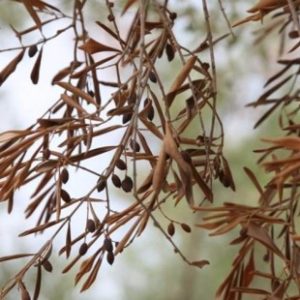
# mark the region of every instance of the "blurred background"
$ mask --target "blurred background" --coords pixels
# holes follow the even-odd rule
[[[150,225],[143,235],[139,238],[117,259],[112,267],[104,264],[96,281],[91,289],[81,294],[79,293],[80,287],[74,287],[74,271],[67,274],[60,274],[66,263],[63,257],[52,256],[53,272],[44,275],[41,300],[59,299],[63,300],[72,299],[132,300],[136,299],[177,300],[213,299],[216,290],[230,269],[232,259],[237,249],[229,244],[235,234],[218,237],[209,237],[207,233],[194,227],[190,234],[178,229],[174,239],[185,255],[193,260],[207,259],[211,264],[201,270],[186,265],[173,251],[171,246],[163,237],[160,231]],[[237,188],[236,193],[219,186],[215,187],[215,203],[220,205],[225,201],[255,204],[258,194],[243,171],[243,166],[249,167],[264,184],[267,179],[255,163],[259,156],[251,151],[263,147],[260,138],[274,135],[276,128],[272,122],[254,131],[253,127],[262,112],[244,106],[248,103],[254,101],[262,91],[265,81],[274,70],[274,59],[278,52],[276,47],[268,48],[263,44],[254,45],[255,35],[254,31],[260,28],[260,23],[234,30],[235,37],[230,36],[218,44],[216,51],[218,82],[218,110],[224,122],[225,134],[225,154],[230,163]],[[25,128],[35,122],[58,97],[60,91],[51,85],[51,79],[61,68],[69,63],[70,46],[63,37],[47,43],[44,53],[44,64],[41,68],[41,76],[39,84],[35,87],[30,80],[30,72],[33,62],[28,58],[19,65],[17,70],[0,89],[0,131]],[[0,206],[0,256],[36,250],[47,237],[25,238],[18,238],[19,232],[33,225],[32,221],[23,219],[24,208],[30,197],[30,185],[16,193],[16,205],[12,214],[7,216],[5,204]],[[177,38],[190,49],[196,48],[205,38],[205,24],[200,1],[183,1],[171,0],[170,4],[171,10],[177,12],[178,18],[175,27]],[[0,51],[14,46],[17,42],[9,25],[13,25],[17,29],[26,28],[32,22],[22,5],[14,1],[1,0],[0,5]],[[235,21],[245,16],[253,1],[223,1],[224,7],[229,19]],[[214,37],[230,32],[218,6],[218,1],[209,1]],[[90,21],[90,27],[95,36],[99,33],[95,28],[94,21],[105,17],[105,0],[88,0],[87,17]],[[191,214],[183,203],[179,208],[168,207],[168,213],[183,221],[193,225],[201,222],[199,216]],[[21,259],[12,263],[0,263],[0,283],[1,287],[25,262]],[[165,80],[171,81],[176,65],[161,65]],[[0,70],[16,53],[0,52]],[[71,9],[72,1],[50,1],[54,5],[59,2],[67,11]],[[120,1],[116,9],[121,11],[124,1]],[[18,297],[14,292],[7,298],[13,300]],[[202,53],[201,57],[208,57],[208,53]],[[120,21],[126,26],[126,19]],[[81,181],[81,185],[90,184]],[[36,274],[32,273],[33,281]],[[115,198],[120,198],[116,192]]]

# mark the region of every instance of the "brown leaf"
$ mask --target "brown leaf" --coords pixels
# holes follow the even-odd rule
[[[275,244],[267,232],[268,231],[264,228],[259,226],[252,222],[250,222],[247,228],[247,235],[260,242],[261,243],[271,251],[278,255],[280,257],[284,259],[284,255],[282,253]]]
[[[127,1],[122,11],[121,15],[124,15],[129,8],[136,2],[138,1],[136,0],[127,0]]]
[[[118,35],[112,30],[103,23],[99,22],[101,21],[96,21],[97,26],[98,25],[104,30],[111,36],[117,40],[122,44],[125,46],[127,44],[121,39],[122,38]]]
[[[39,77],[41,62],[42,57],[43,49],[42,47],[41,49],[35,63],[31,72],[31,75],[30,75],[32,83],[35,84],[37,84],[39,80]]]
[[[197,261],[191,262],[191,265],[201,268],[202,268],[206,265],[209,265],[210,264],[209,261],[205,260],[199,260],[201,261]]]
[[[78,48],[80,49],[91,55],[92,54],[100,52],[110,51],[115,52],[120,52],[118,49],[114,48],[111,47],[98,42],[93,39],[90,38],[81,46]]]
[[[163,146],[160,151],[158,159],[154,169],[154,172],[152,178],[152,185],[154,190],[158,192],[161,188],[165,180],[166,172],[166,159],[167,155]]]
[[[287,77],[278,83],[268,90],[262,94],[259,98],[253,105],[254,107],[266,102],[266,99],[280,88],[292,78],[293,78],[294,75],[293,74],[288,76]]]
[[[262,17],[261,13],[256,13],[237,21],[233,23],[232,27],[235,27],[248,22],[251,21],[258,21],[262,19]]]
[[[39,29],[41,29],[41,25],[42,25],[41,21],[37,13],[33,7],[35,5],[32,3],[36,2],[40,2],[41,1],[26,0],[22,0],[22,1],[30,15]]]
[[[256,288],[237,287],[235,287],[230,290],[233,292],[238,292],[250,294],[257,295],[269,295],[269,293],[265,290],[260,289]]]
[[[294,150],[300,151],[300,138],[295,136],[285,136],[287,137],[283,137],[271,139],[261,139],[265,142],[268,142],[284,148]]]
[[[243,286],[248,287],[251,283],[254,277],[255,266],[254,255],[254,250],[252,249],[248,262],[244,270],[243,282]]]
[[[0,72],[0,86],[4,83],[7,78],[14,72],[18,64],[19,64],[23,57],[25,52],[25,49],[23,49],[6,67]]]
[[[19,286],[21,294],[21,300],[31,300],[30,294],[29,293],[27,289],[22,281],[19,281]]]
[[[116,146],[103,146],[105,147],[100,147],[83,153],[76,155],[70,157],[70,161],[75,162],[76,162],[91,158],[92,157],[97,156],[110,151],[116,148]]]
[[[122,252],[133,233],[139,223],[140,220],[138,219],[131,227],[127,232],[120,242],[118,244],[115,249],[114,254],[115,255],[116,255],[121,252]]]
[[[225,178],[228,180],[228,183],[232,190],[235,191],[235,186],[231,171],[228,163],[226,159],[222,155],[222,161],[224,173]]]
[[[259,192],[262,197],[264,194],[263,190],[258,181],[255,175],[249,168],[245,167],[244,166],[244,170],[248,176],[251,180],[253,184],[254,184],[256,188]]]
[[[30,234],[39,232],[44,230],[52,226],[59,224],[59,223],[64,220],[63,219],[52,221],[51,221],[47,223],[39,225],[31,229],[25,231],[20,234],[19,233],[19,237],[22,237]]]
[[[66,236],[66,247],[65,245],[66,257],[68,258],[70,256],[72,243],[71,232],[71,226],[69,221],[68,224]]]
[[[75,280],[75,285],[77,285],[77,284],[83,276],[91,270],[95,259],[96,257],[96,255],[94,255],[85,260],[81,263],[79,271],[76,275]]]
[[[97,261],[95,265],[81,289],[81,293],[82,292],[88,289],[94,282],[96,278],[102,262],[102,257],[100,257]]]
[[[197,183],[200,188],[208,200],[211,202],[213,201],[213,193],[212,191],[206,183],[198,172],[196,168],[191,164],[191,168],[193,176]]]
[[[72,72],[73,72],[83,63],[79,62],[72,62],[69,66],[61,70],[53,77],[52,81],[52,85],[53,85],[57,82],[60,81]]]
[[[35,255],[33,254],[27,254],[23,253],[25,254],[18,254],[7,256],[0,257],[0,263],[3,262],[11,260],[15,260],[15,259],[27,257]]]
[[[61,94],[61,99],[69,106],[77,109],[78,112],[83,114],[84,115],[88,115],[87,111],[77,102],[73,98],[68,96],[69,95],[63,94]]]
[[[197,60],[197,56],[193,56],[189,58],[189,59],[182,68],[172,84],[172,85],[167,95],[165,100],[168,107],[171,106],[176,94],[174,92],[179,89],[185,80],[189,75],[194,65]]]
[[[10,130],[12,131],[7,131],[0,133],[0,144],[3,143],[10,141],[14,139],[18,139],[24,137],[25,137],[31,133],[31,131],[29,130]]]
[[[271,8],[275,8],[280,6],[286,4],[286,0],[259,0],[258,3],[249,9],[247,11],[250,13],[252,13],[263,10],[267,10]]]
[[[42,274],[42,270],[40,265],[37,266],[37,271],[35,287],[33,298],[33,300],[38,300],[41,288]]]
[[[140,117],[140,119],[142,122],[147,128],[147,129],[157,137],[160,139],[164,138],[163,137],[161,133],[157,127],[154,123],[149,121],[144,117]]]
[[[244,218],[245,217],[236,217],[234,218],[233,218],[229,221],[225,223],[225,225],[221,227],[209,235],[214,236],[220,235],[226,233],[230,231],[238,225],[239,225]]]
[[[96,105],[98,105],[97,104],[94,98],[92,97],[87,93],[86,93],[82,90],[77,87],[76,87],[71,84],[67,82],[56,82],[54,83],[65,89],[71,92],[76,96],[80,97],[84,99],[89,103]]]

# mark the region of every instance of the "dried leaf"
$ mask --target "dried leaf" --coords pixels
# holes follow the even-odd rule
[[[175,79],[175,80],[172,84],[172,85],[167,95],[165,100],[168,107],[171,106],[176,94],[174,94],[175,91],[179,89],[185,80],[189,75],[197,60],[197,57],[195,56],[191,56],[193,57],[190,57],[181,70]]]
[[[18,254],[7,256],[0,257],[0,263],[3,262],[11,260],[15,260],[15,259],[27,257],[35,255],[33,254],[27,254],[23,253],[25,254]]]
[[[163,145],[160,151],[158,159],[154,169],[154,172],[152,178],[152,186],[155,191],[159,192],[165,180],[166,172],[166,159],[167,155],[165,151],[164,147]]]
[[[22,281],[19,281],[19,286],[21,294],[21,300],[31,300],[30,294],[29,293],[27,289]]]
[[[222,155],[222,161],[224,173],[225,178],[228,180],[228,183],[232,190],[235,191],[235,186],[231,171],[228,163],[226,159]]]
[[[65,94],[61,94],[61,99],[69,106],[74,108],[78,110],[78,112],[83,114],[84,115],[88,115],[88,113],[79,103],[74,100],[74,98],[70,97],[69,96]]]
[[[37,266],[37,271],[35,287],[33,298],[33,300],[38,300],[40,293],[41,288],[42,274],[42,270],[40,265]]]
[[[63,79],[68,75],[75,71],[82,63],[78,62],[72,62],[69,66],[61,70],[53,77],[52,81],[52,85],[53,85],[57,82],[61,81]]]
[[[98,105],[97,104],[94,98],[92,97],[87,93],[69,83],[65,82],[56,82],[54,83],[65,89],[71,92],[76,96],[80,97],[84,99],[89,103],[96,105]]]
[[[254,250],[252,250],[247,264],[244,270],[243,282],[243,286],[248,287],[251,283],[253,279],[255,274],[254,275],[255,267],[254,254]]]
[[[126,12],[137,0],[127,0],[127,1],[122,11],[121,15],[124,15]]]
[[[37,58],[34,65],[30,75],[32,83],[35,84],[37,84],[39,80],[39,76],[41,63],[43,51],[43,49],[42,47]]]
[[[42,23],[37,13],[33,7],[33,1],[31,0],[22,0],[22,2],[25,6],[30,15],[35,23],[39,29],[41,29]],[[40,2],[39,0],[38,2]]]
[[[209,261],[205,260],[199,260],[201,261],[197,261],[191,262],[191,265],[201,268],[202,268],[206,265],[209,265],[210,264]]]
[[[274,139],[261,139],[265,142],[268,142],[284,148],[285,148],[298,151],[300,150],[300,138],[298,137],[292,136],[288,136],[286,137],[282,137]]]
[[[20,234],[19,233],[19,237],[25,236],[30,234],[40,232],[52,226],[59,224],[63,219],[61,219],[59,220],[51,221],[47,223],[39,225],[31,229],[25,231]]]
[[[284,0],[259,0],[258,3],[249,9],[248,10],[249,13],[252,13],[263,10],[267,10],[271,8],[275,8],[280,6],[286,4],[286,1]]]
[[[103,44],[98,42],[93,39],[90,38],[81,46],[78,48],[80,49],[91,55],[92,54],[100,52],[112,51],[113,52],[120,52],[119,50]]]
[[[262,197],[264,194],[263,190],[258,181],[256,177],[252,171],[246,167],[244,167],[244,170],[255,186],[259,192]]]
[[[71,226],[69,221],[68,224],[66,236],[66,247],[65,245],[66,257],[68,258],[70,256],[72,244],[71,231]]]
[[[23,49],[6,67],[0,72],[0,86],[4,83],[7,78],[14,72],[17,66],[21,61],[24,55],[25,51],[25,49]]]
[[[98,25],[104,30],[111,36],[117,40],[119,42],[124,45],[126,45],[126,43],[122,40],[120,36],[118,35],[103,23],[99,22],[101,21],[96,21],[97,26]]]
[[[88,289],[94,282],[96,278],[102,262],[102,258],[99,258],[96,263],[89,276],[83,285],[81,289],[81,293],[82,292]]]
[[[259,226],[252,222],[251,221],[248,225],[247,230],[247,235],[260,242],[265,246],[271,251],[278,255],[280,257],[284,259],[284,255],[282,253],[278,248],[267,232],[265,228]]]
[[[76,274],[75,281],[75,285],[77,285],[81,278],[92,269],[93,264],[96,257],[96,254],[94,254],[94,255],[83,261],[81,264],[79,272]]]

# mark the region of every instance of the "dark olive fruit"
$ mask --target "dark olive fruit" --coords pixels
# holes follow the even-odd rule
[[[80,246],[79,251],[79,253],[82,257],[85,253],[86,255],[87,249],[88,251],[88,246],[86,242],[85,242]]]
[[[113,251],[113,247],[112,240],[108,237],[107,236],[104,240],[103,244],[104,248],[107,252],[111,252]]]
[[[115,187],[120,188],[121,186],[121,181],[119,177],[117,176],[119,175],[113,174],[111,180],[112,178],[112,183],[113,183]]]
[[[122,159],[118,159],[120,160],[117,160],[116,165],[117,168],[121,170],[126,170],[127,169],[127,165],[126,165],[125,161],[122,160]]]
[[[112,265],[114,261],[114,256],[113,252],[108,252],[106,257],[107,261],[110,265]]]
[[[35,45],[33,45],[29,47],[28,52],[29,57],[33,57],[37,52],[38,51],[38,47]]]
[[[129,192],[131,191],[133,187],[133,183],[132,179],[128,176],[126,176],[122,182],[122,188],[125,192]]]
[[[96,224],[94,220],[90,219],[87,220],[87,224],[86,226],[88,231],[92,233],[93,232],[96,230]]]

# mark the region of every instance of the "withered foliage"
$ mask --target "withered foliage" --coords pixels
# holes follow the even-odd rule
[[[263,21],[264,25],[258,32],[257,43],[264,40],[271,41],[269,47],[275,50],[274,35],[281,42],[280,48],[279,71],[270,78],[265,85],[265,92],[254,102],[248,105],[252,107],[266,107],[265,113],[260,117],[255,125],[257,127],[271,116],[277,113],[278,119],[278,126],[281,133],[280,137],[262,139],[269,144],[263,149],[255,150],[261,155],[258,161],[271,176],[271,180],[263,187],[252,171],[248,167],[243,168],[259,194],[259,198],[254,206],[224,202],[224,206],[204,208],[194,208],[199,211],[209,211],[208,215],[204,217],[204,221],[197,226],[210,230],[212,236],[225,234],[235,228],[239,228],[238,234],[230,243],[239,246],[239,250],[232,264],[232,269],[219,288],[216,294],[216,298],[226,300],[250,298],[271,300],[288,299],[300,299],[300,261],[299,204],[299,168],[300,164],[299,109],[299,59],[298,55],[300,30],[298,15],[300,10],[299,1],[284,1],[262,0],[247,11],[252,15],[234,23],[236,26],[251,21]]]
[[[212,235],[222,235],[240,226],[240,233],[231,243],[240,247],[230,272],[216,293],[220,299],[242,299],[244,295],[251,294],[266,299],[299,299],[300,234],[297,230],[300,148],[299,125],[297,120],[299,93],[297,86],[299,70],[299,58],[285,58],[278,61],[283,68],[266,83],[266,91],[252,106],[270,107],[258,121],[258,126],[276,110],[280,111],[279,124],[284,136],[266,141],[272,146],[259,150],[263,155],[259,161],[275,176],[264,188],[249,168],[244,169],[260,195],[256,207],[225,202],[223,206],[214,206],[212,184],[216,180],[226,188],[236,189],[229,165],[222,152],[224,142],[223,127],[217,111],[217,88],[214,46],[229,34],[217,39],[213,38],[207,1],[203,0],[203,22],[207,31],[206,40],[194,51],[187,50],[173,32],[178,13],[169,10],[168,1],[144,0],[125,0],[121,11],[117,4],[107,0],[102,2],[107,19],[95,20],[99,30],[90,37],[90,21],[85,18],[86,0],[73,0],[73,13],[69,16],[60,8],[39,0],[23,0],[18,3],[24,6],[34,25],[21,31],[13,28],[20,45],[0,52],[16,51],[15,56],[0,72],[0,86],[4,83],[28,54],[32,62],[30,77],[33,84],[38,84],[43,60],[43,50],[51,39],[73,33],[73,57],[67,66],[63,66],[52,79],[52,84],[61,90],[60,97],[35,124],[24,130],[11,130],[0,134],[0,200],[6,204],[9,213],[13,210],[15,190],[32,183],[33,191],[25,212],[26,218],[37,216],[35,227],[23,231],[20,236],[42,233],[54,227],[51,237],[36,253],[24,253],[1,258],[0,262],[15,259],[27,259],[23,267],[1,290],[1,300],[16,286],[22,299],[39,299],[42,273],[52,271],[53,244],[59,234],[65,235],[65,244],[59,253],[68,259],[63,273],[78,265],[75,283],[82,283],[81,291],[89,289],[94,282],[103,263],[113,264],[116,257],[142,233],[150,222],[155,224],[186,263],[201,268],[208,264],[208,260],[190,261],[175,244],[172,238],[178,227],[188,234],[193,228],[188,224],[169,218],[162,208],[165,203],[185,201],[193,213],[204,215],[203,220],[197,227],[213,230]],[[299,1],[262,0],[249,10],[251,16],[235,23],[235,25],[271,17],[258,39],[262,40],[273,30],[295,41],[294,45],[287,44],[287,52],[296,53],[299,48],[300,27],[298,20]],[[85,194],[75,197],[68,187],[77,172],[83,179],[86,173],[94,178]],[[160,67],[162,63],[177,64],[170,88]],[[24,283],[28,270],[37,268],[35,291],[28,291]],[[86,214],[81,234],[74,236],[74,218],[84,210]],[[128,199],[120,210],[112,191],[114,186]],[[264,261],[268,268],[260,269],[258,245],[265,249]],[[30,33],[39,33],[40,39],[27,45],[23,41]],[[49,23],[58,28],[53,36],[45,36],[44,29]],[[168,224],[165,229],[156,218],[158,214],[167,219]],[[256,278],[265,281],[263,287],[257,285]],[[222,4],[219,0],[220,10],[228,21]],[[62,26],[59,20],[67,20],[67,25]],[[109,42],[103,39],[104,33],[110,37]],[[113,143],[111,136],[119,136]],[[123,18],[129,25],[124,27]],[[109,156],[108,163],[102,158]]]

